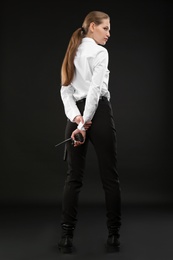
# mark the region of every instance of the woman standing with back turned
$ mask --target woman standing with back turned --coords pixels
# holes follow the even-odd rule
[[[60,93],[64,107],[67,123],[65,133],[66,139],[71,137],[74,141],[73,145],[69,142],[66,143],[67,158],[66,159],[68,167],[66,179],[63,194],[61,223],[62,233],[61,238],[58,244],[59,250],[64,253],[71,253],[73,250],[73,240],[74,232],[77,222],[78,199],[81,188],[83,184],[83,179],[87,149],[89,140],[94,147],[98,160],[100,175],[105,196],[106,212],[108,235],[106,243],[106,249],[118,250],[120,246],[119,235],[119,231],[121,224],[121,194],[119,178],[117,171],[116,132],[110,98],[110,93],[108,89],[109,75],[108,64],[109,58],[107,49],[104,47],[110,36],[110,18],[108,14],[98,11],[91,11],[85,18],[82,27],[78,28],[72,35],[62,64],[61,73],[61,88]],[[77,133],[83,134],[83,141],[74,140]]]

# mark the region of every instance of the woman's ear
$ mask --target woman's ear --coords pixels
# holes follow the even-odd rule
[[[91,22],[89,28],[91,32],[94,32],[95,27],[95,23],[93,22]]]

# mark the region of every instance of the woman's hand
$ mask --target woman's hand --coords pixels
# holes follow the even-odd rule
[[[86,131],[80,130],[78,128],[76,129],[72,132],[72,133],[71,137],[73,141],[74,145],[74,147],[76,147],[82,145],[85,141],[86,135]],[[80,134],[78,133],[82,134],[83,140],[83,142],[81,142],[77,140],[75,140],[75,135],[78,134]]]
[[[85,123],[84,126],[85,130],[88,130],[92,123],[92,121],[89,121]]]

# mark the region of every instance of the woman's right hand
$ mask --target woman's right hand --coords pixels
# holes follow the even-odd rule
[[[85,123],[84,126],[85,130],[88,130],[90,127],[92,123],[92,121],[89,121]]]

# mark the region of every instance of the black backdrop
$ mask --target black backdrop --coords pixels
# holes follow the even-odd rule
[[[73,31],[80,27],[85,16],[91,10],[101,10],[109,13],[111,18],[111,37],[106,46],[110,55],[110,84],[111,98],[116,123],[118,142],[118,168],[122,190],[122,203],[129,203],[165,203],[173,203],[173,191],[172,187],[173,177],[172,171],[171,126],[171,116],[172,102],[171,93],[172,75],[170,54],[172,50],[172,6],[171,1],[126,1],[77,1],[55,2],[51,1],[19,2],[4,1],[1,7],[1,128],[1,150],[0,199],[2,203],[60,203],[66,171],[66,166],[63,160],[63,145],[55,149],[54,145],[64,139],[64,131],[66,120],[59,93],[60,87],[60,69],[63,57],[70,37]],[[101,203],[104,197],[99,176],[97,161],[93,148],[89,146],[84,183],[80,198],[81,203]]]

